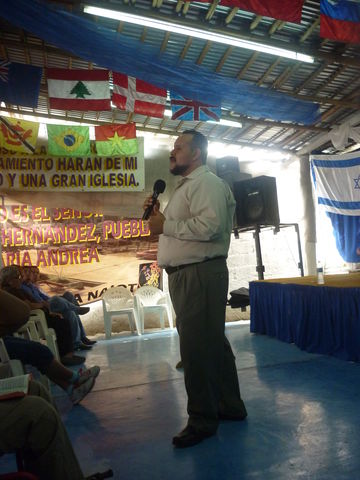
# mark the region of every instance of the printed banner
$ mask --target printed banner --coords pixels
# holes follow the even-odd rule
[[[119,156],[113,157],[100,156],[78,157],[53,157],[48,155],[18,156],[0,155],[0,191],[10,191],[77,192],[113,191],[130,192],[143,191],[145,187],[144,156],[144,146],[143,137],[138,137],[138,144],[139,150],[137,156]]]
[[[159,281],[160,270],[155,260],[157,244],[151,236],[147,223],[138,218],[127,218],[110,216],[89,212],[84,212],[68,208],[49,208],[17,203],[0,196],[0,228],[2,260],[4,266],[15,264],[21,266],[38,266],[41,272],[42,281],[41,288],[51,295],[61,295],[66,290],[71,290],[82,303],[99,299],[104,291],[111,286],[123,285],[132,290],[136,288],[139,282],[152,284]],[[152,267],[142,268],[150,262]]]

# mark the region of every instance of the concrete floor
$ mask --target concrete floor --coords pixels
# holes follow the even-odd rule
[[[116,479],[129,480],[197,480],[234,479],[289,480],[293,479],[330,480],[360,480],[360,408],[360,365],[301,351],[296,347],[268,337],[249,334],[249,324],[236,322],[227,324],[226,332],[235,352],[242,395],[249,413],[245,422],[222,422],[217,435],[192,448],[177,450],[172,447],[171,439],[186,423],[186,398],[182,373],[174,368],[179,358],[178,338],[176,332],[167,330],[138,337],[120,336],[107,341],[100,341],[87,355],[87,365],[99,364],[102,370],[92,393],[78,406],[72,407],[68,399],[56,390],[59,407],[85,474],[112,467]],[[0,459],[0,473],[8,471],[10,455]]]

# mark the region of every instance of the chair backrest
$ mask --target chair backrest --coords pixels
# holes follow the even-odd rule
[[[61,359],[60,358],[57,343],[56,333],[54,329],[48,327],[46,317],[44,311],[40,309],[35,309],[30,312],[29,322],[28,323],[32,341],[40,341],[41,343],[45,343],[52,352],[57,360]],[[31,328],[31,323],[35,324],[35,329]]]
[[[7,363],[11,360],[10,359],[7,352],[5,345],[2,339],[0,337],[0,362],[3,363]]]
[[[123,286],[113,287],[105,291],[102,296],[103,306],[107,311],[118,310],[122,308],[129,308],[133,307],[133,296],[127,288]]]
[[[0,378],[4,378],[19,375],[23,375],[25,372],[24,368],[20,360],[14,359],[10,359],[4,343],[0,337]]]
[[[136,290],[134,295],[138,298],[143,306],[157,306],[162,299],[166,298],[166,294],[157,287],[146,285],[140,287]]]

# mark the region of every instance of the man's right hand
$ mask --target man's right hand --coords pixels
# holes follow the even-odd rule
[[[150,196],[145,199],[143,206],[144,212],[148,207],[152,206],[153,202],[152,196]],[[156,202],[152,210],[151,215],[157,214],[155,213],[158,212],[160,208],[160,204],[159,200],[156,200]]]

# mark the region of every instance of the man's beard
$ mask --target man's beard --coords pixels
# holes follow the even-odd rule
[[[175,165],[175,167],[169,170],[172,175],[178,176],[176,175],[181,175],[186,172],[186,171],[188,168],[188,166],[184,165]]]

